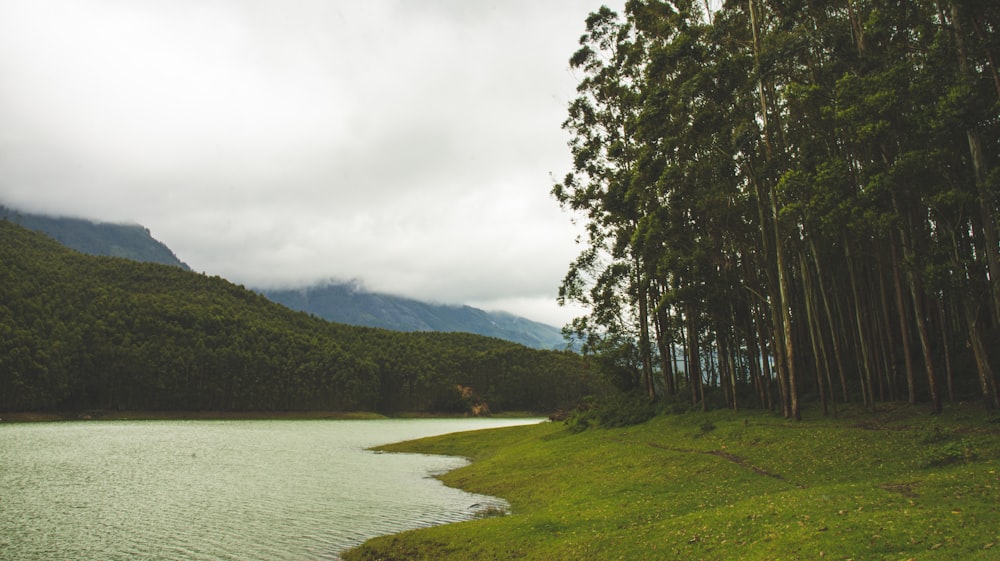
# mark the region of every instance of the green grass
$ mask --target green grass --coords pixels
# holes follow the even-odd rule
[[[387,446],[385,450],[461,455],[475,460],[471,465],[442,476],[447,485],[506,498],[513,505],[511,514],[377,538],[343,555],[344,561],[483,560],[780,560],[823,559],[951,561],[957,559],[1000,560],[1000,427],[979,410],[954,406],[938,417],[908,406],[886,406],[878,413],[851,412],[834,421],[809,410],[798,424],[764,412],[718,412],[660,416],[638,426],[573,433],[561,423],[464,433]]]

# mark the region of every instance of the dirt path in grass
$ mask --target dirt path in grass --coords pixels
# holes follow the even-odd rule
[[[767,470],[749,463],[745,458],[722,450],[717,450],[705,451],[690,449],[672,447],[650,442],[648,445],[655,448],[663,450],[681,453],[690,453],[708,455],[719,457],[751,470],[759,475],[785,481],[785,478],[781,475]]]

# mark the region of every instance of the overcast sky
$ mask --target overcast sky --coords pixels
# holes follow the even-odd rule
[[[143,224],[192,268],[252,287],[301,286],[325,279],[360,280],[367,289],[434,301],[505,310],[560,326],[575,314],[555,305],[558,285],[579,248],[574,242],[577,230],[549,193],[554,177],[561,178],[569,168],[568,134],[560,128],[579,77],[567,66],[590,12],[601,6],[599,0],[33,0],[1,0],[0,11],[0,203],[28,211]],[[605,3],[618,10],[625,1]]]

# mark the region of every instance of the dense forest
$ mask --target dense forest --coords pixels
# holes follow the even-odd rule
[[[255,411],[312,410],[433,411],[459,413],[514,410],[546,412],[575,405],[584,396],[599,390],[596,378],[579,354],[536,350],[502,340],[462,333],[404,333],[336,324],[276,305],[262,296],[217,277],[207,277],[171,266],[80,254],[8,220],[0,220],[0,411],[171,410]]]
[[[580,256],[570,265],[559,298],[588,304],[593,312],[572,324],[623,389],[709,406],[712,400],[730,407],[763,406],[797,419],[804,399],[815,400],[827,412],[848,399],[872,407],[883,399],[925,403],[938,413],[945,399],[983,399],[990,408],[1000,407],[995,366],[1000,348],[1000,250],[997,227],[1000,186],[1000,3],[977,0],[868,1],[727,0],[715,11],[707,1],[630,0],[621,16],[606,8],[592,14],[571,65],[581,78],[564,127],[571,134],[572,168],[552,194],[586,226]]]

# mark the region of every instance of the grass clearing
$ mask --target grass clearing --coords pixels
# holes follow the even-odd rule
[[[344,554],[345,561],[482,560],[518,559],[548,561],[663,559],[732,560],[864,559],[897,561],[1000,560],[1000,427],[978,410],[956,406],[935,417],[918,408],[889,405],[874,414],[851,410],[832,420],[813,413],[798,424],[760,411],[659,416],[639,426],[572,433],[562,422],[456,434],[385,446],[384,450],[458,455],[472,458],[473,464],[441,476],[447,485],[506,498],[513,505],[511,514],[377,538]]]

